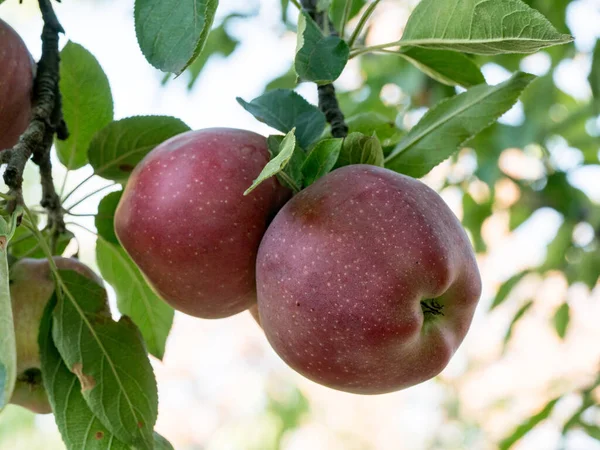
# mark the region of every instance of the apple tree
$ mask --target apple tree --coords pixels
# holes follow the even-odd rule
[[[399,39],[379,43],[370,38],[385,0],[281,0],[281,23],[298,37],[293,64],[285,74],[275,74],[261,96],[237,99],[239,107],[273,130],[269,136],[228,128],[193,130],[177,117],[154,115],[115,118],[110,84],[100,64],[86,48],[72,41],[59,46],[60,35],[69,36],[49,0],[38,0],[42,20],[40,61],[34,62],[19,35],[0,18],[0,156],[6,188],[0,197],[0,411],[10,402],[54,417],[67,448],[169,449],[173,446],[154,430],[158,412],[157,384],[149,358],[163,358],[175,311],[208,320],[251,311],[272,347],[291,368],[326,387],[359,394],[381,394],[407,388],[437,376],[446,366],[468,332],[483,290],[495,290],[479,275],[478,262],[488,249],[485,227],[499,211],[505,214],[510,232],[527,222],[539,209],[552,208],[564,219],[540,264],[517,271],[502,282],[489,306],[490,314],[506,306],[523,283],[561,272],[569,284],[597,290],[600,271],[600,207],[572,181],[558,155],[559,142],[577,151],[579,167],[599,164],[597,99],[582,104],[560,89],[552,74],[577,51],[566,20],[567,0],[422,0],[413,8]],[[135,0],[134,16],[136,40],[147,62],[164,73],[163,83],[186,83],[191,89],[214,54],[234,58],[238,40],[228,32],[228,22],[253,19],[240,13],[218,17],[219,0]],[[600,377],[592,376],[587,382],[559,392],[496,445],[507,450],[550,415],[562,396],[579,395],[582,405],[563,423],[563,436],[576,428],[598,439],[600,428],[588,418],[597,400]],[[92,195],[120,186],[101,199],[95,219],[96,255],[99,275],[79,261],[73,250],[75,208],[90,197],[73,200],[91,179],[109,183]],[[421,180],[443,172],[442,189],[453,187],[461,194],[463,221],[459,221],[438,193]],[[507,168],[512,149],[536,158],[543,169],[533,181]],[[69,192],[53,178],[53,160],[71,172],[90,166],[94,173]],[[39,167],[41,190],[39,205],[26,204],[22,193],[26,164]],[[561,339],[570,331],[571,306],[566,298],[553,314],[552,325]],[[530,299],[516,308],[501,346],[509,346],[512,333],[536,305]],[[527,72],[526,57],[540,52],[547,57],[549,69],[538,76]],[[594,96],[600,95],[600,50],[594,52],[589,83]],[[337,82],[351,64],[363,75],[359,85],[349,89]],[[114,320],[107,302],[106,283],[115,289],[120,320]],[[493,64],[510,75],[492,83],[481,68]],[[316,105],[299,94],[298,85],[316,90]],[[519,107],[523,119],[511,124],[499,119]],[[460,171],[468,159],[473,169]],[[237,96],[234,87],[223,95]]]

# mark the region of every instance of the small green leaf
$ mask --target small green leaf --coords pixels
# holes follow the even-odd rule
[[[238,97],[238,103],[258,120],[286,134],[294,128],[296,129],[295,135],[301,148],[306,149],[321,135],[325,127],[326,122],[324,114],[316,107],[308,102],[294,91],[285,89],[278,89],[268,92],[256,98],[249,103]]]
[[[105,450],[129,450],[132,448],[119,441],[93,414],[87,404],[81,392],[81,388],[76,375],[67,368],[54,344],[52,337],[52,314],[57,302],[56,296],[53,296],[46,306],[40,325],[38,337],[41,359],[41,367],[44,386],[54,413],[55,421],[65,444],[68,449]]]
[[[570,309],[568,303],[563,303],[556,311],[553,318],[554,326],[557,333],[563,340],[565,336],[568,326],[570,319]]]
[[[326,139],[318,142],[308,155],[302,167],[302,172],[305,179],[305,185],[309,186],[317,180],[331,171],[335,165],[340,153],[342,147],[343,139],[339,138],[334,138],[330,139]]]
[[[331,83],[337,79],[341,74],[348,60],[349,54],[349,48],[345,41],[336,36],[329,35],[325,36],[318,26],[310,17],[306,12],[302,12],[299,17],[298,24],[298,40],[294,67],[296,72],[301,79],[314,82],[318,84],[326,84]]]
[[[55,143],[59,159],[68,169],[74,170],[84,166],[88,163],[87,149],[95,133],[113,120],[113,101],[109,81],[95,57],[81,45],[69,41],[61,52],[60,73],[60,89],[62,96],[62,110],[70,135],[68,139],[64,141],[56,139]]]
[[[292,157],[296,144],[295,129],[293,129],[285,136],[280,145],[280,149],[277,155],[267,163],[259,175],[248,189],[244,193],[245,196],[252,191],[261,183],[267,179],[283,171],[283,170]]]
[[[485,1],[477,0],[466,0],[442,2],[438,0],[421,0],[409,18],[400,42],[405,45],[409,45],[460,52],[492,55],[507,53],[532,53],[546,47],[567,43],[574,39],[570,36],[559,33],[543,15],[520,0]]]
[[[512,290],[525,276],[529,274],[528,270],[515,275],[502,284],[499,289],[490,308],[492,310],[504,302]]]
[[[365,136],[364,134],[355,132],[350,134],[343,140],[343,145],[336,163],[335,168],[355,164],[366,164],[383,167],[384,157],[381,144],[376,136]]]
[[[456,152],[465,142],[489,126],[513,106],[521,93],[535,77],[529,74],[518,72],[508,80],[495,86],[481,85],[471,88],[463,93],[445,100],[435,105],[403,139],[386,159],[386,167],[413,177],[420,177],[426,174],[434,167]]]
[[[138,327],[143,337],[149,352],[158,359],[163,359],[167,339],[172,326],[175,311],[152,290],[135,264],[120,245],[108,242],[99,235],[96,246],[96,256],[98,266],[103,277],[116,291],[118,308],[121,313],[128,316]],[[112,202],[114,198],[107,201]]]
[[[90,163],[94,169],[95,174],[107,179],[122,182],[128,178],[135,167],[151,150],[169,138],[190,130],[188,126],[180,120],[169,116],[135,116],[110,123],[96,134],[89,146],[88,154]]]
[[[123,191],[116,191],[108,194],[99,202],[98,211],[95,217],[95,226],[100,237],[109,243],[120,246],[118,239],[114,230],[114,218],[115,212],[121,198]]]
[[[122,316],[119,322],[114,322],[105,309],[107,299],[105,290],[94,282],[72,271],[60,271],[58,301],[53,314],[52,334],[54,343],[69,370],[77,376],[82,394],[91,411],[117,438],[127,444],[145,448],[153,448],[153,428],[158,414],[158,401],[156,381],[139,331],[127,316]]]
[[[212,25],[219,0],[188,0],[183,2],[179,0],[135,0],[135,7],[134,14],[137,39],[143,54],[151,65],[165,72],[182,73],[184,69],[192,63],[202,50]]]
[[[533,301],[530,300],[523,305],[517,312],[513,318],[509,326],[505,335],[503,343],[504,343],[504,349],[512,336],[513,331],[515,326],[525,314],[533,305]]]
[[[306,158],[305,152],[296,144],[291,158],[283,170],[276,175],[282,184],[295,192],[299,192],[303,185],[304,177],[302,173],[302,165]],[[276,157],[282,150],[281,144],[284,138],[282,135],[270,135],[267,139],[268,148],[272,158]]]
[[[519,425],[511,435],[501,441],[499,445],[499,450],[508,450],[519,440],[541,422],[549,417],[560,397],[554,399],[547,403],[543,409],[538,413],[532,416]]]
[[[423,72],[432,78],[444,84],[452,86],[460,85],[466,88],[485,83],[485,80],[479,68],[472,59],[460,53],[442,50],[434,50],[416,47],[409,47],[398,52],[399,55],[404,58]]]
[[[0,411],[2,411],[12,396],[16,380],[16,345],[9,281],[9,271],[7,255],[7,246],[14,234],[16,226],[17,215],[16,213],[11,216],[8,222],[0,215]]]

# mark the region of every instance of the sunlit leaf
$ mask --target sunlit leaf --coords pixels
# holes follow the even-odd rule
[[[436,49],[479,54],[532,53],[546,47],[571,42],[573,37],[558,32],[544,16],[520,0],[485,1],[479,0],[464,0],[456,1],[422,0],[412,13],[405,28],[401,42],[407,45],[414,45]]]
[[[150,64],[163,71],[179,74],[199,55],[204,46],[211,27],[218,4],[218,0],[136,0],[134,14],[137,39],[142,52]]]
[[[490,125],[513,106],[521,93],[535,77],[532,75],[519,72],[508,80],[495,86],[481,85],[472,88],[461,94],[438,103],[409,132],[386,159],[386,167],[413,177],[421,177],[458,150],[462,144]]]
[[[280,145],[280,149],[277,155],[270,160],[252,184],[244,193],[245,196],[252,191],[261,183],[267,179],[282,172],[292,157],[296,144],[296,138],[294,134],[295,129],[293,129],[285,136]]]
[[[83,167],[88,161],[87,151],[94,134],[113,120],[113,99],[108,79],[97,60],[90,52],[80,45],[69,41],[61,51],[60,74],[60,89],[62,97],[62,105],[63,115],[69,130],[69,138],[63,141],[56,139],[55,143],[59,159],[63,165],[70,169],[77,169]]]

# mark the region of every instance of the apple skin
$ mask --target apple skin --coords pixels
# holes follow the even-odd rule
[[[23,41],[12,27],[0,19],[0,71],[0,120],[0,151],[14,146],[27,127],[31,117],[31,107],[34,72],[34,63]]]
[[[19,405],[39,414],[46,414],[52,412],[43,384],[40,371],[41,365],[38,341],[38,331],[45,307],[54,293],[55,285],[47,259],[21,259],[10,268],[10,289],[17,348],[17,381],[10,403]],[[76,259],[58,257],[54,257],[54,262],[59,270],[72,270],[94,281],[102,286],[102,280],[88,267]]]
[[[439,195],[420,181],[382,168],[365,165],[352,165],[335,170],[295,196],[283,207],[271,224],[260,246],[257,263],[258,304],[261,324],[272,347],[291,367],[313,381],[338,390],[361,394],[381,394],[409,387],[434,377],[443,370],[467,333],[481,292],[481,281],[472,247],[460,223]],[[424,314],[421,300],[439,310],[442,314]]]
[[[250,131],[224,128],[214,128],[187,132],[169,139],[154,149],[137,165],[130,178],[115,214],[115,231],[121,243],[158,295],[179,311],[192,316],[211,319],[227,317],[245,310],[256,302],[255,264],[258,247],[269,222],[291,194],[273,177],[263,182],[247,196],[242,195],[270,160],[266,138]]]
[[[262,327],[260,318],[259,314],[258,305],[256,304],[254,304],[248,311],[259,326]]]

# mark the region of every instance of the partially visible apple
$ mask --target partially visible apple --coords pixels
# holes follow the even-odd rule
[[[282,208],[269,227],[260,246],[257,262],[258,304],[262,328],[274,349],[291,367],[312,380],[335,389],[362,394],[378,394],[405,388],[434,377],[446,366],[468,331],[481,291],[481,281],[472,247],[460,223],[439,195],[420,181],[382,168],[365,165],[352,165],[335,170],[296,195]]]
[[[160,296],[176,309],[192,316],[204,318],[222,318],[244,311],[256,302],[255,264],[258,247],[269,222],[291,193],[273,177],[263,182],[247,196],[242,195],[270,160],[266,138],[250,131],[224,128],[215,128],[187,132],[169,139],[154,149],[137,165],[128,182],[115,214],[115,230],[120,242]]]
[[[51,413],[51,408],[42,381],[40,356],[38,342],[38,332],[43,313],[47,303],[53,295],[55,288],[55,283],[51,273],[48,259],[21,259],[10,268],[10,289],[12,305],[17,348],[17,382],[10,402],[27,408],[36,413],[40,414]],[[76,259],[58,257],[54,257],[54,261],[59,270],[72,270],[94,281],[102,286],[102,280],[88,267]]]
[[[23,41],[12,27],[0,19],[0,151],[14,146],[28,125],[31,115],[32,90],[35,64]]]
[[[250,313],[259,326],[263,327],[261,325],[261,324],[258,307],[258,304],[254,304],[249,310]]]

